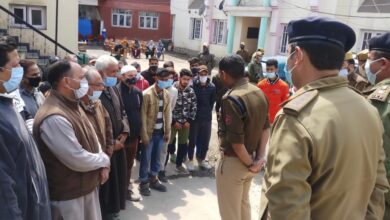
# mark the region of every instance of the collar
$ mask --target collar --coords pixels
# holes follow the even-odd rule
[[[279,80],[280,78],[277,76],[275,80],[271,81],[268,77],[267,80],[267,82],[272,85],[276,84]]]
[[[59,100],[63,102],[69,107],[73,109],[78,109],[79,103],[79,101],[77,100],[73,100],[61,94],[56,90],[52,89],[54,90],[51,90],[50,96],[54,96],[59,99]]]
[[[336,76],[332,77],[327,77],[319,79],[309,83],[298,90],[294,95],[290,96],[291,97],[280,105],[282,106],[286,105],[285,104],[307,92],[317,90],[328,89],[332,88],[347,87],[348,85],[348,80],[343,77]]]
[[[89,104],[86,104],[82,101],[79,102],[81,107],[88,113],[95,114],[95,106],[90,100]]]
[[[24,94],[33,96],[35,94],[36,90],[36,88],[32,88],[34,89],[31,91],[27,90],[24,85],[20,84],[19,88],[21,92],[22,93]]]
[[[248,83],[249,82],[248,79],[244,78],[243,78],[241,79],[240,79],[233,85],[231,89],[234,89]]]

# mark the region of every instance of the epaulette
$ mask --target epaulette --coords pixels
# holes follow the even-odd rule
[[[298,116],[299,112],[306,106],[316,97],[318,96],[318,90],[311,90],[306,92],[294,98],[289,101],[284,105],[283,110],[286,114],[295,115],[293,116]]]
[[[385,102],[387,99],[390,93],[390,86],[386,85],[383,85],[376,89],[372,94],[368,96],[368,99],[373,100],[379,101],[381,102]]]

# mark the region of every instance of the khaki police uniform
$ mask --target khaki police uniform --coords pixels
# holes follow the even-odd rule
[[[347,80],[341,77],[327,77],[310,83],[299,90],[283,104],[283,109],[278,114],[274,123],[270,140],[268,160],[264,180],[261,208],[261,215],[268,214],[268,219],[287,220],[345,220],[382,219],[384,211],[384,194],[389,187],[386,177],[384,162],[385,157],[382,145],[383,128],[377,111],[362,97],[347,87]],[[265,212],[268,204],[268,213]]]
[[[387,179],[390,183],[390,79],[386,79],[377,84],[370,90],[371,94],[368,97],[368,99],[374,107],[376,107],[382,120],[383,126],[384,126],[383,145],[386,155],[385,165],[387,172]],[[386,206],[385,219],[390,219],[390,193],[385,194],[386,202]]]
[[[255,86],[251,84],[245,79],[240,79],[233,88],[226,93],[222,99],[221,116],[219,119],[219,132],[220,148],[223,153],[222,158],[220,159],[216,168],[216,179],[218,200],[220,213],[222,220],[251,220],[251,211],[249,201],[249,191],[252,180],[255,174],[249,171],[249,169],[236,155],[231,144],[244,144],[247,150],[250,155],[255,155],[260,145],[263,130],[269,128],[268,113],[268,104],[265,95]]]

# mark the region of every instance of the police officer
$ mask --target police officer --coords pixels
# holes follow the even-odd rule
[[[265,162],[265,147],[269,137],[268,104],[265,95],[256,86],[249,84],[248,80],[244,77],[244,60],[238,55],[230,55],[222,59],[219,64],[220,76],[223,82],[230,90],[223,96],[221,104],[221,117],[219,117],[219,132],[220,148],[222,155],[216,168],[216,173],[217,193],[220,213],[222,220],[251,220],[251,212],[249,200],[249,190],[253,178],[261,169]]]
[[[387,178],[390,182],[390,94],[390,31],[380,36],[376,36],[369,40],[369,50],[368,59],[365,66],[367,76],[374,86],[369,92],[373,92],[368,96],[369,101],[377,108],[381,117],[385,132],[383,138],[383,146],[385,150],[387,156],[385,161],[385,165],[387,172]],[[388,192],[385,196],[386,209],[385,212],[385,219],[390,219],[390,195]]]
[[[383,219],[384,207],[384,193],[388,190],[389,186],[385,176],[384,155],[382,144],[383,127],[377,111],[357,93],[348,88],[348,83],[346,79],[337,75],[342,65],[345,53],[351,49],[355,42],[356,38],[354,31],[348,26],[332,19],[323,17],[309,17],[304,19],[291,21],[288,25],[287,29],[289,41],[287,68],[292,76],[292,82],[298,90],[289,100],[284,103],[283,108],[276,117],[272,130],[269,146],[267,167],[264,178],[265,196],[268,201],[268,219],[309,220],[309,219],[328,220]],[[264,210],[266,203],[261,204],[261,214],[264,218]]]
[[[366,49],[361,51],[357,54],[358,64],[358,68],[356,69],[356,73],[363,77],[363,78],[367,79],[367,76],[365,72],[365,64],[368,58],[368,53],[369,51],[370,50]]]
[[[359,93],[363,91],[370,85],[368,81],[357,73],[355,71],[355,59],[354,61],[352,52],[347,52],[345,55],[344,63],[340,72],[343,72],[341,71],[346,70],[347,74],[347,78],[349,83],[349,86],[353,89],[358,91]]]
[[[212,73],[212,69],[214,68],[215,64],[215,55],[210,53],[209,43],[204,43],[203,46],[203,50],[202,52],[198,54],[197,58],[199,59],[200,63],[207,66],[209,75],[213,74]]]

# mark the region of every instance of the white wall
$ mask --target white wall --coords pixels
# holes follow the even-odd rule
[[[76,1],[60,0],[58,20],[58,42],[74,52],[78,52],[78,2]],[[55,39],[55,5],[56,1],[52,0],[1,0],[0,3],[4,8],[9,8],[9,4],[31,5],[38,6],[46,6],[46,29],[41,31],[52,38]],[[34,41],[34,49],[40,49],[42,53],[44,52],[44,38],[39,35],[35,34],[29,29],[15,29],[10,31],[10,34],[18,36],[21,34],[21,42],[30,43],[30,46]],[[8,23],[7,16],[0,10],[0,28],[6,28]],[[54,44],[47,42],[46,45],[46,49],[47,55],[54,55]],[[63,52],[60,48],[58,52]]]

